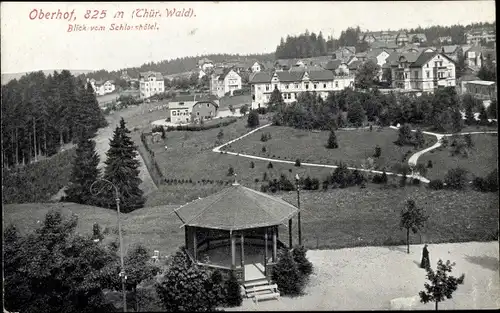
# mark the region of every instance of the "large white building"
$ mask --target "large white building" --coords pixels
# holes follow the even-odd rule
[[[455,62],[443,53],[421,49],[419,52],[393,53],[387,60],[391,69],[392,83],[392,87],[401,90],[428,92],[433,92],[436,88],[441,87],[456,86],[456,79]]]
[[[140,87],[140,95],[142,99],[148,98],[156,94],[162,93],[165,91],[164,84],[164,79],[161,73],[149,71],[144,73],[140,73],[139,79]]]
[[[295,101],[300,93],[308,91],[315,92],[325,99],[330,91],[340,91],[349,87],[354,87],[354,75],[348,75],[336,76],[331,70],[309,70],[305,68],[303,71],[293,70],[295,71],[275,71],[274,73],[262,72],[255,73],[250,77],[250,81],[252,98],[252,109],[267,106],[273,91],[276,87],[281,93],[285,103],[291,103]]]
[[[228,92],[232,95],[234,91],[242,88],[242,80],[240,75],[232,69],[226,69],[215,69],[214,73],[211,75],[210,86],[211,94],[215,95],[220,98],[224,96]]]

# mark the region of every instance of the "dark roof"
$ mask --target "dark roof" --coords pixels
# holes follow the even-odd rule
[[[460,47],[459,45],[445,45],[441,47],[440,51],[442,51],[446,54],[451,54],[457,51]]]
[[[255,72],[257,73],[252,73],[249,78],[249,82],[252,83],[260,83],[269,82],[271,81],[271,77],[270,73],[266,72]]]
[[[328,80],[332,80],[335,78],[333,73],[332,71],[324,70],[319,70],[315,71],[312,71],[308,72],[309,76],[309,79],[315,81]]]
[[[212,95],[204,95],[199,94],[195,95],[179,95],[169,101],[170,102],[190,101],[202,102],[203,101],[213,101],[211,102],[218,100],[218,98],[216,96]]]
[[[298,212],[298,209],[293,205],[280,198],[269,195],[234,183],[233,185],[221,191],[204,198],[199,199],[182,206],[175,211],[185,225],[217,229],[231,230],[237,230],[269,226],[278,225],[288,220]]]
[[[363,62],[359,60],[355,60],[357,61],[353,61],[348,67],[350,70],[355,69],[357,69]]]
[[[342,63],[345,63],[341,61],[343,60],[335,59],[337,60],[332,60],[327,63],[324,68],[327,70],[333,70],[337,69]]]
[[[420,67],[427,63],[430,60],[439,53],[435,52],[422,52],[415,61],[411,65],[411,67]]]

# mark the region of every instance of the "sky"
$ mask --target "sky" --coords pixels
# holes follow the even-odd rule
[[[397,1],[293,2],[218,2],[206,1],[200,2],[7,2],[1,2],[1,73],[14,73],[41,70],[63,69],[78,70],[115,70],[173,58],[218,53],[244,54],[274,52],[282,36],[302,34],[306,29],[317,34],[321,30],[325,38],[330,34],[337,38],[342,30],[359,25],[362,30],[392,30],[440,25],[469,24],[473,22],[495,22],[495,1]],[[110,29],[122,25],[127,26],[154,25],[152,30],[122,30]],[[175,9],[189,16],[179,17],[166,16]],[[85,26],[86,30],[69,31],[70,25],[74,29]],[[145,16],[146,9],[150,13],[159,12],[157,16]],[[104,26],[104,30],[91,30],[92,26]],[[88,9],[90,14],[85,18]]]

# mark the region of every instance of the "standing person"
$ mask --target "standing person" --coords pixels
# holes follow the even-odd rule
[[[422,254],[422,258],[420,267],[425,269],[429,267],[430,266],[429,253],[428,248],[427,250],[428,245],[426,244],[425,243]]]

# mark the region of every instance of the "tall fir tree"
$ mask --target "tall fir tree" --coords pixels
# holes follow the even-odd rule
[[[117,126],[114,132],[113,137],[110,141],[110,149],[106,152],[107,157],[105,164],[104,178],[112,182],[118,188],[120,201],[120,208],[122,213],[127,213],[139,208],[143,207],[145,200],[143,192],[139,187],[142,181],[139,177],[140,170],[138,169],[140,164],[136,157],[138,153],[137,148],[129,135],[130,131],[126,128],[126,124],[123,118],[121,118],[119,126]],[[103,194],[102,205],[111,208],[116,209],[114,189],[107,189],[109,192]]]
[[[74,158],[70,182],[70,186],[66,192],[67,196],[64,200],[77,203],[91,205],[96,205],[98,202],[95,197],[91,193],[90,186],[97,180],[100,175],[100,170],[98,167],[100,159],[95,149],[95,142],[87,136],[82,136],[77,146],[75,160]]]

